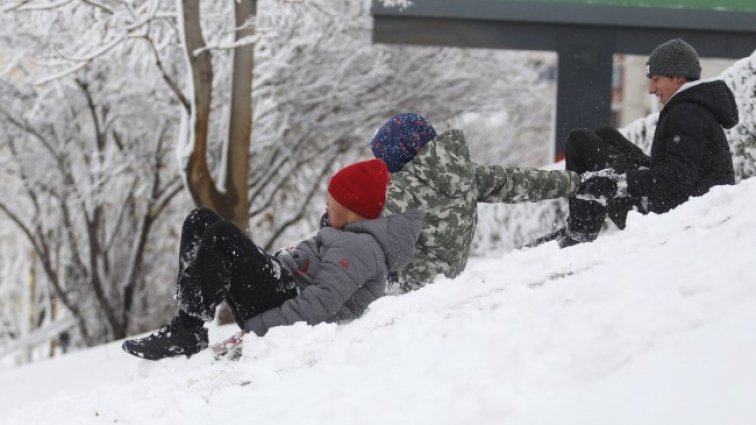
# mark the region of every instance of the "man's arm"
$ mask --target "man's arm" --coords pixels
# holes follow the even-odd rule
[[[500,166],[487,166],[474,164],[475,177],[477,182],[478,192],[477,198],[479,202],[495,203],[500,202],[507,202],[511,203],[529,201],[536,201],[564,197],[573,193],[580,184],[580,179],[576,172],[565,170],[555,170],[551,171],[532,169],[505,168]]]

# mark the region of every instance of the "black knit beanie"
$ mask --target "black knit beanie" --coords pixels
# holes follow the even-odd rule
[[[649,78],[654,75],[661,76],[683,76],[692,81],[700,79],[701,69],[698,54],[692,46],[681,39],[677,38],[666,42],[656,47],[649,57],[646,66],[646,76]]]

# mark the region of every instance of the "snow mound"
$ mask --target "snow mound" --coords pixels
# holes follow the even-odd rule
[[[124,354],[116,343],[0,373],[0,424],[206,424],[229,423],[272,424],[631,424],[756,424],[756,331],[756,269],[753,265],[756,240],[756,177],[730,187],[719,187],[663,216],[630,214],[626,231],[607,234],[594,242],[559,251],[554,242],[532,249],[494,252],[470,263],[466,272],[454,281],[443,279],[417,292],[378,300],[364,317],[347,325],[294,326],[274,329],[264,338],[246,336],[240,361],[213,360],[208,349],[194,357],[148,362]],[[211,340],[220,340],[236,331],[232,327],[211,328]]]

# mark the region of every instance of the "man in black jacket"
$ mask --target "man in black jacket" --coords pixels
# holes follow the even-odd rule
[[[642,212],[664,213],[685,202],[689,197],[702,195],[715,185],[734,184],[734,173],[730,150],[722,127],[731,129],[738,121],[737,107],[731,90],[719,79],[700,80],[701,69],[696,51],[687,43],[679,38],[660,44],[652,53],[647,61],[646,74],[649,79],[649,93],[658,96],[662,106],[649,157],[613,128],[603,127],[593,131],[582,129],[572,131],[565,144],[566,168],[581,174],[582,185],[569,200],[569,217],[565,228],[541,240],[557,239],[561,247],[595,240],[607,215],[621,229],[625,227],[626,216],[631,209],[635,208]]]

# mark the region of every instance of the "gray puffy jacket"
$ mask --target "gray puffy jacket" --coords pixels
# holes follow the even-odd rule
[[[259,314],[245,321],[244,330],[263,336],[273,326],[290,325],[301,320],[313,325],[326,321],[330,322],[354,318],[362,314],[370,303],[385,294],[387,274],[398,270],[414,255],[414,247],[422,226],[422,212],[415,210],[403,213],[371,220],[365,220],[348,225],[342,230],[329,227],[322,228],[314,238],[301,242],[294,248],[278,255],[279,261],[293,276],[300,290],[300,295],[286,301],[282,305]]]

